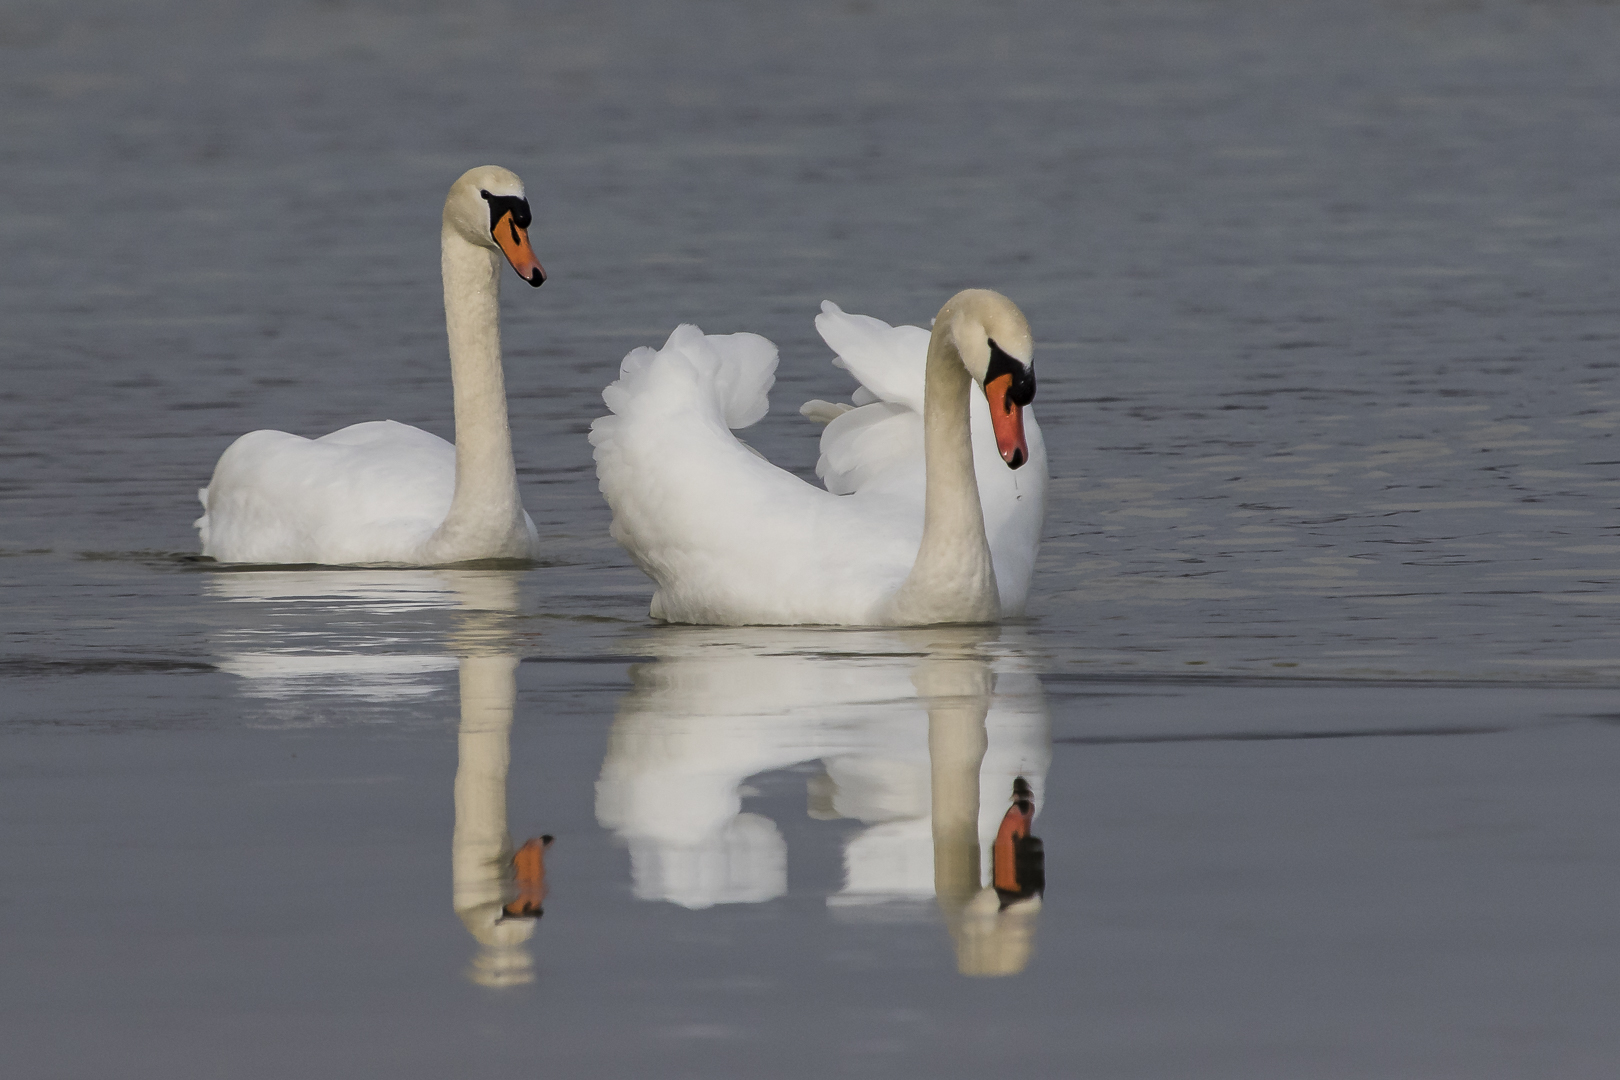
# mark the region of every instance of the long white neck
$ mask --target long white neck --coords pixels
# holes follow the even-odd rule
[[[441,238],[443,287],[454,398],[456,449],[456,480],[453,501],[445,520],[426,544],[427,560],[445,563],[477,559],[530,557],[532,552],[516,480],[502,366],[499,318],[499,254],[468,242],[447,224]]]
[[[971,444],[969,397],[973,384],[951,336],[951,320],[942,312],[934,327],[927,354],[924,397],[925,515],[921,545],[909,575],[891,602],[890,621],[902,625],[991,622],[1000,616],[999,594],[984,525]]]

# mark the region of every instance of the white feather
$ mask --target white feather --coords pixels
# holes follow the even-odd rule
[[[853,407],[826,423],[817,470],[827,488],[816,488],[750,452],[731,432],[764,416],[777,358],[775,346],[758,335],[705,336],[696,326],[681,325],[661,349],[639,348],[624,358],[619,379],[603,392],[611,414],[595,421],[591,433],[601,488],[614,513],[612,533],[656,584],[651,615],[679,623],[876,625],[917,558],[923,527],[924,476],[922,398],[929,331],[848,314],[827,302],[816,326],[860,384]],[[986,401],[974,393],[971,414],[975,468],[1004,617],[1024,612],[1044,511],[1046,457],[1040,431],[1028,409],[1024,414],[1030,460],[1015,473],[998,456]]]
[[[447,516],[455,490],[455,446],[434,434],[392,420],[359,423],[313,440],[272,429],[241,435],[221,456],[209,487],[198,492],[207,512],[196,522],[205,551],[225,561],[245,563],[410,564]],[[526,512],[523,519],[532,538],[536,531]]]

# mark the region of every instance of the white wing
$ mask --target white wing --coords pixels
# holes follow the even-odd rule
[[[806,483],[757,456],[730,432],[765,415],[777,360],[775,345],[756,335],[705,336],[696,326],[682,325],[661,349],[639,348],[624,359],[619,378],[603,394],[612,414],[594,421],[591,432],[601,489],[614,513],[612,533],[657,585],[651,614],[674,621],[731,624],[871,624],[875,608],[904,581],[917,550],[922,526],[870,496],[841,497]]]
[[[198,492],[206,511],[197,522],[205,554],[227,562],[356,564],[408,562],[443,521],[449,509],[455,486],[455,446],[425,431],[389,420],[356,424],[315,440],[268,429],[242,435],[221,456],[208,487]]]

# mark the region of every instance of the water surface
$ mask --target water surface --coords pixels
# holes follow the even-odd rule
[[[1616,725],[1620,462],[1617,12],[1603,4],[810,3],[772,10],[742,3],[142,5],[33,1],[0,14],[0,732],[4,1037],[33,1075],[439,1075],[546,1066],[571,1075],[956,1075],[996,1068],[1041,1076],[1608,1076],[1615,1056]],[[1033,322],[1054,486],[1029,620],[986,634],[676,630],[646,620],[649,585],[609,538],[584,433],[623,354],[684,322],[769,335],[783,351],[771,412],[748,441],[808,477],[818,432],[795,409],[851,390],[810,326],[819,302],[918,325],[963,286],[1004,290]],[[503,314],[523,494],[551,554],[532,570],[231,572],[193,559],[196,492],[233,436],[265,425],[309,435],[385,417],[452,434],[436,255],[438,207],[453,177],[480,162],[508,164],[528,181],[547,287],[510,285]],[[981,912],[963,882],[976,827],[981,877],[1014,773],[1035,785],[1049,886],[1040,910]],[[554,833],[546,918],[520,927],[494,920],[507,842]]]

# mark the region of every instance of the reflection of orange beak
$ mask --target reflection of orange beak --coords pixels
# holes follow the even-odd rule
[[[509,917],[520,918],[539,918],[543,913],[542,904],[547,894],[544,863],[544,850],[554,839],[548,835],[527,840],[514,854],[513,861],[516,882],[519,892],[518,897],[503,907],[504,914]]]
[[[1003,374],[991,379],[984,384],[984,391],[990,406],[992,424],[1000,454],[1010,468],[1017,469],[1027,461],[1029,456],[1022,419],[1022,408],[1008,398],[1014,384],[1012,374]]]
[[[1012,893],[1018,893],[1023,890],[1018,876],[1016,858],[1018,841],[1029,837],[1033,815],[1033,804],[1020,799],[1007,811],[1001,824],[992,849],[993,884],[996,889]]]
[[[493,236],[517,273],[532,286],[538,287],[545,281],[546,275],[530,244],[526,230],[517,225],[509,211],[499,218],[492,231]]]

